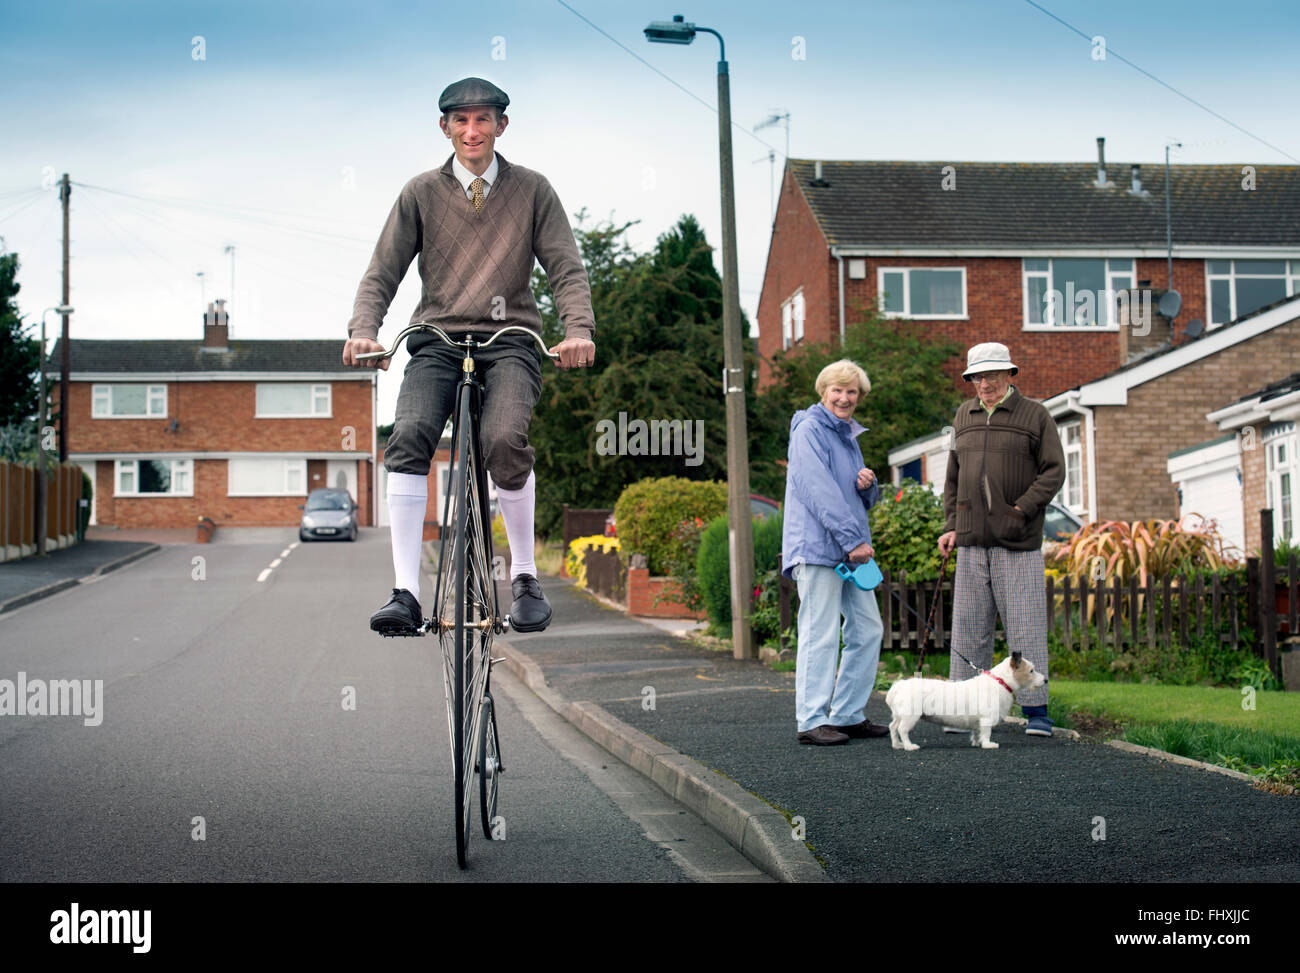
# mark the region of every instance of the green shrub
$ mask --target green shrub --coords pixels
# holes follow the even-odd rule
[[[707,521],[727,509],[727,484],[717,481],[693,481],[678,477],[641,479],[625,488],[615,505],[616,527],[624,554],[640,553],[646,555],[651,576],[667,572],[670,559],[679,555],[678,549],[685,539],[673,536],[684,520],[698,517]]]
[[[729,524],[725,514],[710,522],[701,538],[696,568],[696,581],[704,607],[714,625],[725,629],[731,626]],[[756,597],[761,594],[762,580],[767,573],[777,569],[781,545],[783,516],[779,515],[763,520],[755,520],[753,526],[753,540],[755,561]]]
[[[896,579],[904,570],[909,581],[931,581],[938,578],[941,560],[937,544],[944,525],[943,502],[930,488],[905,479],[900,488],[882,483],[883,498],[869,511],[869,521],[876,562]],[[953,575],[955,565],[950,563],[948,574]]]

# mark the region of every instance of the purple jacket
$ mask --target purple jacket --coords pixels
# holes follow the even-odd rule
[[[857,436],[868,430],[854,420],[840,420],[820,402],[808,409],[796,412],[792,419],[788,452],[787,483],[783,513],[782,573],[789,578],[794,565],[801,562],[832,567],[845,560],[850,551],[871,539],[867,510],[879,500],[880,490],[878,479],[866,491],[856,488],[857,472],[865,466]]]

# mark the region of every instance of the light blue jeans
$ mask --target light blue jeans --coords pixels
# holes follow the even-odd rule
[[[826,724],[841,726],[860,724],[865,718],[865,706],[873,688],[879,660],[883,631],[875,592],[860,590],[853,582],[841,579],[831,567],[798,563],[791,572],[800,596],[796,677],[796,714],[798,733]],[[842,618],[844,646],[836,673]]]

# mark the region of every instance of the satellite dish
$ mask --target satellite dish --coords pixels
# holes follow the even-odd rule
[[[1181,309],[1181,296],[1177,290],[1171,290],[1163,294],[1159,300],[1157,306],[1159,313],[1164,317],[1171,320],[1175,318]]]
[[[1188,323],[1185,329],[1185,334],[1190,338],[1194,338],[1198,336],[1202,333],[1204,326],[1202,319],[1194,319]]]

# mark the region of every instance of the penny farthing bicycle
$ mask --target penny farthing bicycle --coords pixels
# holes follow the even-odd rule
[[[509,325],[482,341],[472,335],[456,341],[435,325],[410,325],[397,336],[391,350],[357,355],[358,360],[387,359],[408,336],[421,332],[433,334],[464,354],[453,414],[450,486],[444,505],[438,574],[435,586],[434,614],[418,628],[391,635],[422,635],[436,632],[441,646],[453,771],[457,860],[460,868],[466,868],[474,781],[477,776],[482,830],[487,840],[493,840],[497,813],[499,779],[504,770],[490,685],[491,668],[501,659],[491,657],[492,639],[508,630],[510,618],[500,614],[495,583],[486,473],[481,454],[479,430],[484,389],[475,372],[474,349],[490,346],[502,333],[521,332],[536,340],[543,355],[556,359],[533,330]]]

